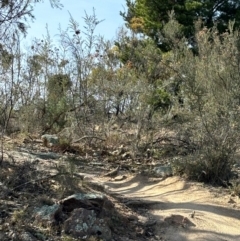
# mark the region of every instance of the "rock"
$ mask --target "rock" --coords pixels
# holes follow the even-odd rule
[[[59,201],[59,203],[51,206],[45,205],[40,208],[35,208],[35,222],[45,227],[51,226],[59,223],[63,224],[64,230],[62,231],[76,238],[83,238],[92,236],[96,236],[103,240],[109,241],[112,240],[112,236],[111,231],[109,225],[111,225],[110,218],[113,214],[114,210],[114,206],[112,202],[107,199],[106,195],[102,194],[97,194],[91,193],[85,194],[81,193],[77,193]]]
[[[63,156],[61,155],[59,155],[53,152],[27,152],[22,148],[18,151],[8,151],[7,154],[8,159],[9,157],[14,160],[23,161],[28,161],[32,162],[36,161],[36,159],[48,160],[49,159],[58,159]]]
[[[163,177],[163,178],[167,177],[172,176],[172,167],[170,165],[166,165],[164,166],[157,166],[153,168],[153,173],[155,177]]]
[[[35,238],[31,233],[27,232],[24,232],[19,235],[20,236],[20,240],[29,241],[35,241],[39,240]]]
[[[86,238],[92,236],[96,236],[106,241],[111,241],[112,239],[111,231],[107,223],[104,219],[97,218],[97,216],[94,210],[88,210],[81,208],[77,209],[74,209],[71,215],[71,217],[64,222],[64,233],[69,234],[75,238],[81,238],[85,237]]]
[[[59,140],[58,136],[55,135],[45,134],[41,136],[41,138],[43,142],[44,146],[50,147],[57,146],[55,145],[59,144]]]
[[[40,208],[35,208],[35,221],[45,227],[52,224],[56,223],[57,219],[60,215],[62,207],[60,205],[56,204],[50,206],[46,205],[45,205]]]
[[[124,176],[119,176],[115,178],[114,177],[114,181],[121,181],[127,179],[127,176],[123,175]]]
[[[95,212],[99,213],[103,211],[103,209],[107,209],[112,208],[114,207],[112,203],[107,199],[105,195],[101,194],[96,194],[92,193],[86,194],[79,193],[70,196],[60,201],[60,203],[63,207],[63,211],[70,212],[77,208],[84,208],[90,210],[95,210]]]
[[[168,224],[169,225],[177,225],[185,227],[188,226],[197,226],[192,222],[188,219],[188,218],[181,215],[175,214],[171,214],[173,215],[164,218],[164,222]]]
[[[112,202],[108,200],[106,196],[102,194],[96,194],[92,193],[86,194],[79,193],[70,196],[60,201],[62,208],[63,212],[71,213],[70,217],[64,223],[64,229],[66,234],[70,234],[77,238],[92,235],[96,235],[103,240],[111,240],[111,232],[109,226],[108,226],[110,218],[113,214],[114,210],[114,206]]]

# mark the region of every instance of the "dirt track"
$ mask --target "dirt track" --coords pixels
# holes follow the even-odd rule
[[[187,241],[191,240],[204,241],[240,241],[240,198],[231,196],[229,190],[220,187],[216,188],[195,182],[189,182],[179,177],[170,177],[163,180],[154,178],[149,178],[139,174],[132,176],[127,172],[121,169],[120,174],[126,174],[126,179],[122,181],[115,180],[110,177],[105,177],[100,173],[104,174],[107,168],[101,163],[100,167],[90,166],[91,162],[84,162],[78,161],[81,165],[79,170],[84,170],[84,176],[90,175],[90,179],[97,183],[103,184],[108,193],[113,194],[122,202],[129,206],[139,214],[139,217],[147,217],[146,220],[155,220],[155,223],[151,227],[149,232],[153,234],[148,240],[175,241]],[[37,157],[37,169],[55,173],[55,169],[56,165],[59,161],[54,153],[47,153],[47,157],[41,153],[37,155],[28,152],[25,148],[24,151],[10,151],[6,157],[10,156],[15,160],[21,163],[26,159],[32,164]],[[126,230],[122,230],[124,235]],[[128,210],[123,211],[128,212]]]
[[[138,200],[143,203],[146,202],[151,204],[148,209],[149,215],[157,221],[154,232],[160,239],[158,240],[175,241],[195,240],[202,241],[215,241],[219,240],[230,241],[235,241],[240,240],[240,201],[238,197],[231,197],[228,191],[221,188],[215,188],[192,182],[187,182],[179,177],[170,177],[162,181],[156,180],[149,180],[142,176],[135,176],[120,182],[106,181],[106,185],[109,186],[109,192],[120,194],[123,200]]]

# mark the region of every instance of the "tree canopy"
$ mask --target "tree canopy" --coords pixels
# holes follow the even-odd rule
[[[41,2],[43,2],[43,0],[4,0],[0,1],[0,29],[1,39],[8,35],[9,32],[17,30],[25,34],[27,33],[27,22],[28,20],[32,20],[34,19],[34,15],[32,14],[33,10],[34,4]],[[50,3],[52,7],[60,8],[63,6],[62,5],[59,0],[49,0]]]
[[[139,33],[143,33],[154,39],[157,42],[161,41],[160,32],[168,21],[170,12],[174,12],[174,17],[182,27],[183,35],[189,39],[194,35],[194,22],[200,19],[207,28],[211,27],[215,24],[217,24],[219,32],[223,32],[227,29],[229,20],[235,20],[235,27],[240,27],[240,2],[237,0],[233,1],[223,0],[181,0],[177,1],[173,0],[126,0],[127,10],[128,11],[120,13],[126,22],[128,27],[134,31]]]

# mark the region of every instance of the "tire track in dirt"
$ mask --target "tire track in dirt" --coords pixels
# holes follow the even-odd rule
[[[123,181],[117,182],[104,180],[110,193],[115,193],[121,195],[122,199],[129,200],[137,200],[141,203],[152,203],[152,205],[148,205],[148,214],[157,221],[155,227],[154,233],[160,240],[177,241],[197,240],[206,241],[215,241],[219,240],[232,241],[240,240],[240,200],[236,197],[231,197],[227,191],[221,188],[215,188],[198,183],[188,182],[179,177],[170,177],[164,180],[152,180],[140,175],[130,177]],[[183,220],[189,220],[189,225]],[[173,220],[177,218],[181,221]],[[191,214],[194,212],[193,217]]]

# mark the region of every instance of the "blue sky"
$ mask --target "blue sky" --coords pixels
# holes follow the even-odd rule
[[[83,17],[85,16],[84,10],[90,15],[92,14],[93,8],[95,8],[95,12],[98,20],[106,19],[101,23],[99,24],[96,30],[96,34],[100,34],[105,36],[105,39],[112,39],[116,34],[118,28],[124,25],[124,21],[120,15],[120,11],[124,11],[125,4],[125,0],[61,0],[61,2],[64,6],[62,10],[53,8],[52,9],[50,5],[49,0],[45,0],[44,3],[38,3],[35,7],[33,13],[36,19],[33,23],[30,23],[30,29],[28,30],[27,41],[35,38],[42,38],[43,35],[46,35],[46,23],[48,26],[49,31],[52,37],[53,36],[59,33],[58,29],[60,24],[62,29],[66,29],[69,23],[69,11],[72,16],[80,25],[80,30],[84,23]]]

